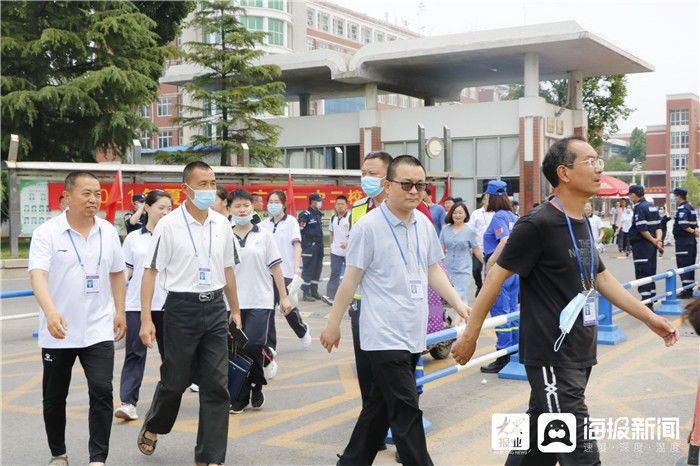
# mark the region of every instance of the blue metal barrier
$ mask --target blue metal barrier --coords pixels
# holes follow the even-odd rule
[[[34,295],[33,290],[29,289],[30,290],[20,290],[8,291],[0,292],[0,300],[10,298],[28,297]]]

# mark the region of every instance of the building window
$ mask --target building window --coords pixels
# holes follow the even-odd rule
[[[315,25],[315,21],[316,11],[312,9],[307,9],[307,26],[313,28]]]
[[[243,16],[239,18],[241,23],[244,27],[250,31],[263,31],[263,18],[254,16]]]
[[[183,127],[179,127],[178,132],[178,145],[184,145],[184,129]]]
[[[682,186],[685,182],[685,176],[672,176],[671,179],[671,185],[670,189],[671,191]]]
[[[679,132],[671,132],[671,146],[670,144],[671,149],[688,148],[688,131],[681,131]]]
[[[329,27],[330,19],[328,14],[324,13],[319,13],[318,15],[318,19],[319,29],[325,32],[329,32]]]
[[[151,141],[152,135],[150,131],[146,130],[147,131],[142,131],[140,132],[140,136],[139,138],[143,148],[150,148],[151,146]]]
[[[173,140],[172,129],[160,129],[158,136],[158,148],[162,148],[169,147],[173,145]]]
[[[284,46],[284,25],[283,21],[275,19],[268,18],[268,40],[269,44]]]
[[[395,94],[390,94],[387,99],[387,103],[388,105],[397,106],[397,95]]]
[[[376,30],[375,37],[376,42],[384,42],[385,40],[385,35],[383,32],[377,31]]]
[[[687,166],[688,154],[672,154],[671,159],[671,170],[686,170]]]
[[[243,7],[262,7],[262,0],[241,0],[240,2],[240,6]]]
[[[408,106],[408,97],[404,95],[401,95],[400,98],[400,106],[403,108],[407,108]]]
[[[674,126],[681,125],[688,125],[689,123],[688,113],[688,109],[675,109],[670,111],[670,125]]]
[[[345,20],[343,19],[333,17],[333,30],[336,35],[343,37],[345,36]]]
[[[268,0],[268,8],[277,10],[284,11],[284,9],[283,0]]]
[[[314,50],[316,47],[316,42],[314,39],[308,38],[307,39],[307,50]]]
[[[388,41],[393,41],[397,40],[397,36],[392,35],[388,35],[387,38]]]
[[[362,42],[366,44],[370,43],[372,38],[372,29],[368,27],[362,26],[361,31]]]
[[[157,107],[157,116],[168,116],[172,115],[172,97],[168,96],[162,96],[159,101]]]
[[[148,118],[150,117],[151,107],[150,105],[143,105],[145,106],[141,106],[139,110],[139,115],[143,117]]]
[[[386,100],[386,96],[384,94],[380,94],[378,97],[378,103],[385,104]]]
[[[358,24],[354,23],[348,23],[348,37],[349,39],[357,41],[358,39],[358,28],[359,28]]]

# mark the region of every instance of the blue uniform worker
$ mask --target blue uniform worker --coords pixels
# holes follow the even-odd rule
[[[302,282],[303,300],[308,301],[321,300],[322,298],[318,291],[318,287],[322,268],[323,252],[322,207],[322,197],[317,193],[312,193],[309,198],[309,207],[299,215],[298,220],[301,233],[302,245]]]
[[[678,268],[683,268],[695,263],[697,254],[697,240],[698,232],[697,213],[691,204],[686,201],[687,190],[680,188],[676,188],[673,192],[676,199],[677,210],[674,218],[673,233],[676,249],[676,260]],[[680,275],[682,287],[685,287],[695,282],[695,272],[691,271]],[[677,295],[682,299],[687,299],[692,297],[692,288],[688,288]]]
[[[644,199],[644,187],[640,185],[631,185],[629,188],[630,196],[634,205],[632,226],[629,231],[629,238],[632,249],[636,279],[652,276],[656,274],[657,256],[657,250],[663,253],[663,245],[661,237],[660,217],[658,208]],[[656,283],[652,282],[638,288],[642,301],[654,297],[656,293]],[[648,303],[648,307],[653,310],[653,303]]]
[[[512,210],[507,197],[507,186],[505,182],[498,180],[493,180],[488,182],[486,193],[489,194],[489,202],[487,206],[487,211],[495,212],[492,219],[483,236],[484,252],[485,263],[494,262],[496,257],[490,261],[502,239],[509,236],[514,225],[518,218]],[[494,317],[507,314],[517,310],[519,291],[519,278],[518,274],[514,274],[504,282],[495,302],[490,310],[490,315]],[[519,321],[513,321],[508,323],[500,325],[495,328],[497,339],[496,349],[500,350],[518,344],[519,330]],[[498,373],[509,361],[511,357],[507,355],[500,357],[492,363],[481,368],[482,373]]]

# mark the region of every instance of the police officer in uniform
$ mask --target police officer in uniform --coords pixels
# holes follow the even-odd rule
[[[301,232],[302,244],[302,277],[303,283],[301,287],[304,301],[310,301],[321,300],[322,298],[318,291],[318,286],[322,268],[323,254],[322,205],[322,197],[317,193],[312,193],[309,198],[309,207],[299,215],[298,220]]]
[[[696,238],[700,236],[700,230],[698,230],[697,217],[697,212],[687,200],[687,190],[680,188],[676,188],[673,192],[676,201],[677,209],[674,219],[673,231],[676,249],[676,260],[678,268],[683,268],[695,263],[697,252],[697,245]],[[695,282],[695,275],[694,270],[681,275],[681,281],[683,287]],[[687,299],[692,298],[693,294],[692,288],[684,290],[678,294],[678,298],[683,299]]]
[[[629,232],[633,256],[636,280],[656,274],[657,252],[663,253],[662,232],[660,226],[660,218],[658,208],[644,199],[644,186],[634,184],[629,187],[630,197],[634,206],[632,225]],[[638,287],[642,301],[655,296],[656,287],[654,282]],[[653,303],[648,303],[647,307],[653,310]]]

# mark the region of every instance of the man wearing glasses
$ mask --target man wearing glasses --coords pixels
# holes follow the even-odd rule
[[[426,186],[424,169],[416,157],[405,155],[396,158],[390,163],[382,185],[387,195],[386,201],[352,225],[346,261],[346,271],[330,313],[327,326],[320,338],[322,346],[329,352],[340,343],[340,321],[358,286],[362,295],[362,311],[359,322],[361,347],[368,358],[374,375],[368,401],[364,405],[349,441],[337,465],[371,465],[390,426],[397,450],[404,464],[419,465],[432,465],[425,438],[415,385],[415,368],[419,355],[425,350],[428,312],[427,289],[428,283],[463,316],[467,317],[469,309],[461,300],[438,263],[444,256],[429,217],[415,212]]]
[[[542,164],[542,172],[552,186],[554,196],[543,205],[520,218],[514,227],[495,264],[489,271],[472,310],[465,332],[453,345],[452,352],[458,364],[466,364],[473,356],[484,319],[505,281],[514,274],[519,274],[521,283],[520,330],[519,351],[531,389],[528,412],[530,421],[530,438],[536,439],[539,414],[557,413],[559,419],[575,418],[576,441],[568,453],[542,452],[537,444],[526,451],[513,451],[508,458],[505,465],[552,465],[556,464],[599,465],[600,459],[596,440],[584,439],[584,422],[589,416],[584,394],[593,367],[597,362],[597,327],[598,317],[594,292],[598,292],[616,306],[644,323],[670,347],[678,341],[678,332],[666,319],[653,313],[622,287],[615,277],[606,269],[598,253],[584,210],[585,202],[599,191],[603,165],[594,149],[580,137],[574,136],[557,141],[549,150]]]

